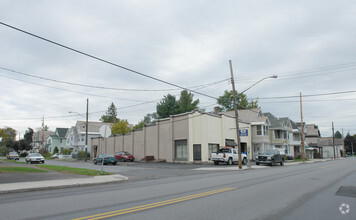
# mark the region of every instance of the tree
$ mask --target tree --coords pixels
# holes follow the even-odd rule
[[[112,126],[112,133],[113,135],[118,134],[122,134],[129,133],[131,130],[129,126],[128,127],[129,123],[128,124],[127,120],[124,120],[118,119],[116,123]]]
[[[18,141],[19,145],[19,150],[31,150],[32,148],[33,147],[29,144],[31,143],[25,140],[26,139],[22,139]]]
[[[158,117],[157,113],[153,112],[155,113],[149,113],[145,115],[147,116],[144,116],[143,122],[147,124],[149,124],[153,123],[153,120],[158,118]]]
[[[172,115],[176,114],[176,112],[178,108],[178,105],[175,96],[168,94],[167,96],[163,96],[165,97],[157,104],[156,109],[158,117],[159,118],[166,118]]]
[[[146,124],[147,126],[147,123],[141,120],[140,122],[133,127],[134,130],[143,128]]]
[[[221,106],[220,111],[230,111],[234,110],[234,101],[233,92],[232,90],[230,91],[225,90],[223,95],[218,98],[217,103]],[[238,109],[247,109],[258,108],[258,102],[257,98],[256,100],[250,99],[249,101],[247,97],[245,94],[239,93],[236,92],[237,106]]]
[[[338,131],[336,131],[334,136],[335,136],[336,139],[342,139],[342,134]]]
[[[193,96],[195,96],[191,93],[187,93],[189,92],[187,90],[183,90],[181,93],[180,99],[177,102],[178,108],[176,112],[177,114],[182,113],[189,112],[193,110],[198,108],[199,100],[200,99],[193,101]]]
[[[34,131],[32,128],[28,128],[28,130],[26,130],[24,136],[24,140],[29,143],[32,143]]]
[[[110,107],[109,105],[107,112],[106,110],[106,114],[101,116],[100,121],[108,123],[115,123],[117,120],[117,109],[115,105],[113,104],[115,103],[111,103]]]
[[[176,100],[175,96],[169,94],[162,99],[157,105],[156,109],[158,118],[166,118],[172,115],[177,114],[188,112],[198,108],[199,100],[199,99],[193,101],[193,94],[188,92],[187,90],[182,90],[181,93],[179,100]]]
[[[13,129],[9,127],[4,127],[6,128],[0,128],[0,139],[1,137],[2,141],[15,140],[16,138],[17,133],[16,130]]]
[[[356,139],[353,135],[352,137],[348,132],[344,139],[344,144],[347,152],[350,153],[352,152],[351,147],[353,147],[353,152],[355,152],[356,146],[355,147],[356,143]]]

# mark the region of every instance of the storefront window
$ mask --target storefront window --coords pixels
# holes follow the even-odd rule
[[[176,140],[175,143],[175,160],[186,160],[188,159],[187,148],[187,140]]]

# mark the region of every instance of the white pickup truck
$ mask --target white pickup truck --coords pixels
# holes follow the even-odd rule
[[[231,166],[234,162],[238,162],[238,150],[233,148],[231,148],[225,147],[227,148],[222,148],[217,151],[218,152],[211,153],[210,158],[211,161],[214,161],[214,164],[217,165],[221,162],[226,163]],[[247,155],[242,153],[241,156],[243,165],[247,163]]]

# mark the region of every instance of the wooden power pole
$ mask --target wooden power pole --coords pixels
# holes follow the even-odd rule
[[[233,73],[232,64],[231,60],[229,60],[231,76],[232,87],[233,91],[234,101],[234,108],[235,116],[236,128],[238,151],[238,157],[239,169],[242,169],[241,152],[240,136],[239,133],[239,120],[237,106],[236,90],[235,89],[234,78]]]
[[[300,104],[301,120],[301,139],[302,153],[302,157],[304,163],[305,161],[305,152],[304,137],[304,126],[303,121],[302,106],[302,95],[300,92]]]

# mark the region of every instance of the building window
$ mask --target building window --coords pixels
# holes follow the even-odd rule
[[[187,148],[187,140],[176,140],[175,143],[175,160],[186,160],[188,159]]]
[[[219,144],[208,144],[208,157],[210,157],[211,153],[216,152],[217,152],[219,148]]]
[[[60,139],[60,143],[62,143],[62,139]]]
[[[300,135],[298,134],[293,134],[293,141],[300,141]]]
[[[267,136],[268,136],[268,127],[267,126],[263,126],[264,131],[264,135]]]
[[[275,139],[281,139],[281,132],[278,130],[276,130],[274,131],[275,135]]]
[[[261,125],[257,125],[257,135],[261,135],[259,136],[263,135],[262,131],[262,127],[264,126]]]

